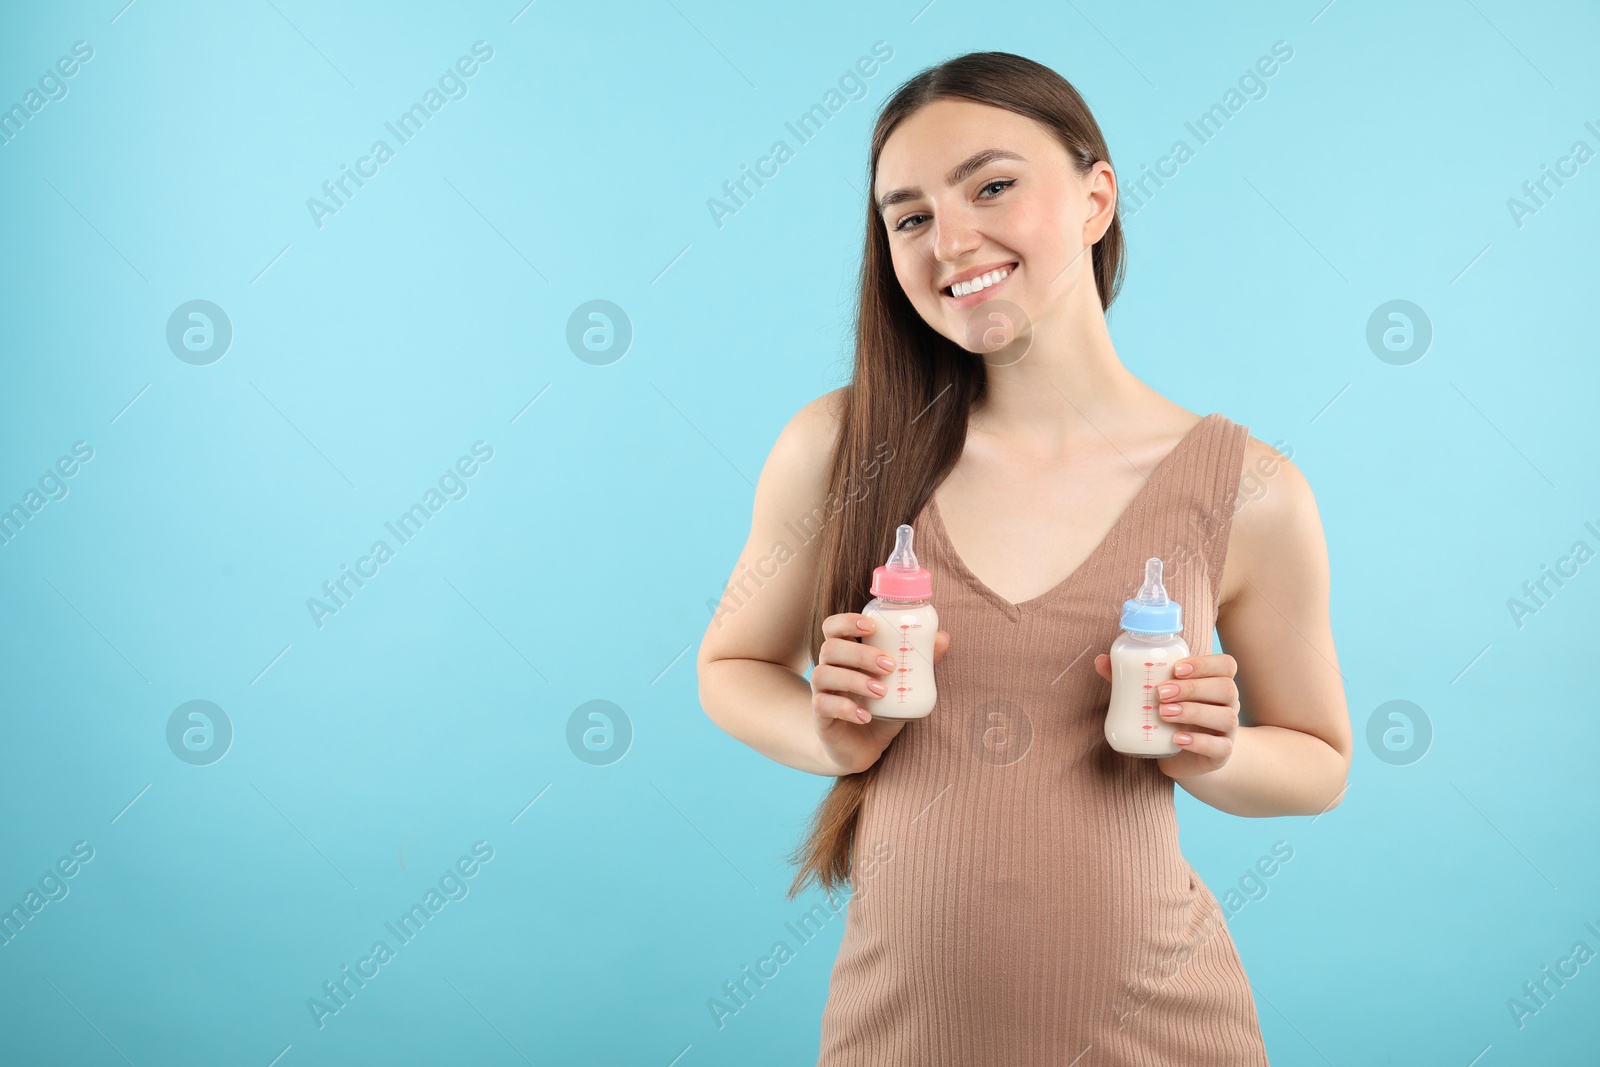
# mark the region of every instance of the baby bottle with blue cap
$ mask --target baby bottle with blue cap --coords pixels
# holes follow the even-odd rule
[[[1136,757],[1155,758],[1176,755],[1183,749],[1172,740],[1179,727],[1162,719],[1157,687],[1172,678],[1175,663],[1191,653],[1182,637],[1181,606],[1168,598],[1163,583],[1163,563],[1157,556],[1146,561],[1145,580],[1136,597],[1125,601],[1121,618],[1122,632],[1111,646],[1112,691],[1105,726],[1105,737],[1115,751]]]

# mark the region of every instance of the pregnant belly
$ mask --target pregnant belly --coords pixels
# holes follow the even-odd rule
[[[1175,825],[1165,826],[1159,812],[1141,816],[1120,805],[1021,803],[1022,798],[975,786],[958,795],[945,794],[933,807],[888,789],[869,796],[857,828],[857,856],[864,857],[853,884],[836,981],[879,986],[886,993],[899,986],[938,990],[954,1003],[1007,1014],[1043,1003],[1075,1003],[1074,1011],[1108,1018],[1193,948],[1214,903],[1178,850]]]

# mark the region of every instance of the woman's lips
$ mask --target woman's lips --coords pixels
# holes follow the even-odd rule
[[[1008,284],[1020,268],[1020,264],[1012,264],[1009,268],[1006,276],[995,283],[977,292],[958,297],[949,295],[945,290],[940,290],[941,298],[951,301],[956,308],[969,308],[985,301],[989,295],[998,291]]]

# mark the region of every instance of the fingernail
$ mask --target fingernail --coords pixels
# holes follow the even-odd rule
[[[1193,671],[1193,663],[1185,662],[1178,665],[1175,670],[1175,674],[1179,676],[1186,676]]]
[[[886,688],[884,684],[876,681],[872,681],[868,683],[868,688],[876,694],[881,696],[886,692]]]
[[[870,715],[865,709],[857,707],[857,717],[861,723],[867,723],[870,719]]]
[[[1174,696],[1177,692],[1177,686],[1173,684],[1164,684],[1159,687],[1159,695],[1163,698],[1168,698]]]
[[[1181,710],[1180,705],[1163,705],[1161,709],[1162,715],[1168,717],[1175,717]]]
[[[891,658],[886,656],[880,656],[877,661],[878,665],[887,670],[893,670],[896,665],[895,661]]]
[[[1184,745],[1189,744],[1192,740],[1192,736],[1186,733],[1179,733],[1174,736],[1176,743]]]
[[[870,630],[873,626],[873,620],[864,618],[857,620],[857,627],[863,630]]]

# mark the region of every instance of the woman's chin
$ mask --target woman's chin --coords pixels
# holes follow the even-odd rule
[[[1001,357],[1001,362],[1006,362],[1008,353],[1014,359],[1025,353],[1032,338],[1034,319],[1027,309],[1011,299],[998,295],[973,306],[956,317],[957,343],[970,352],[988,357]]]

